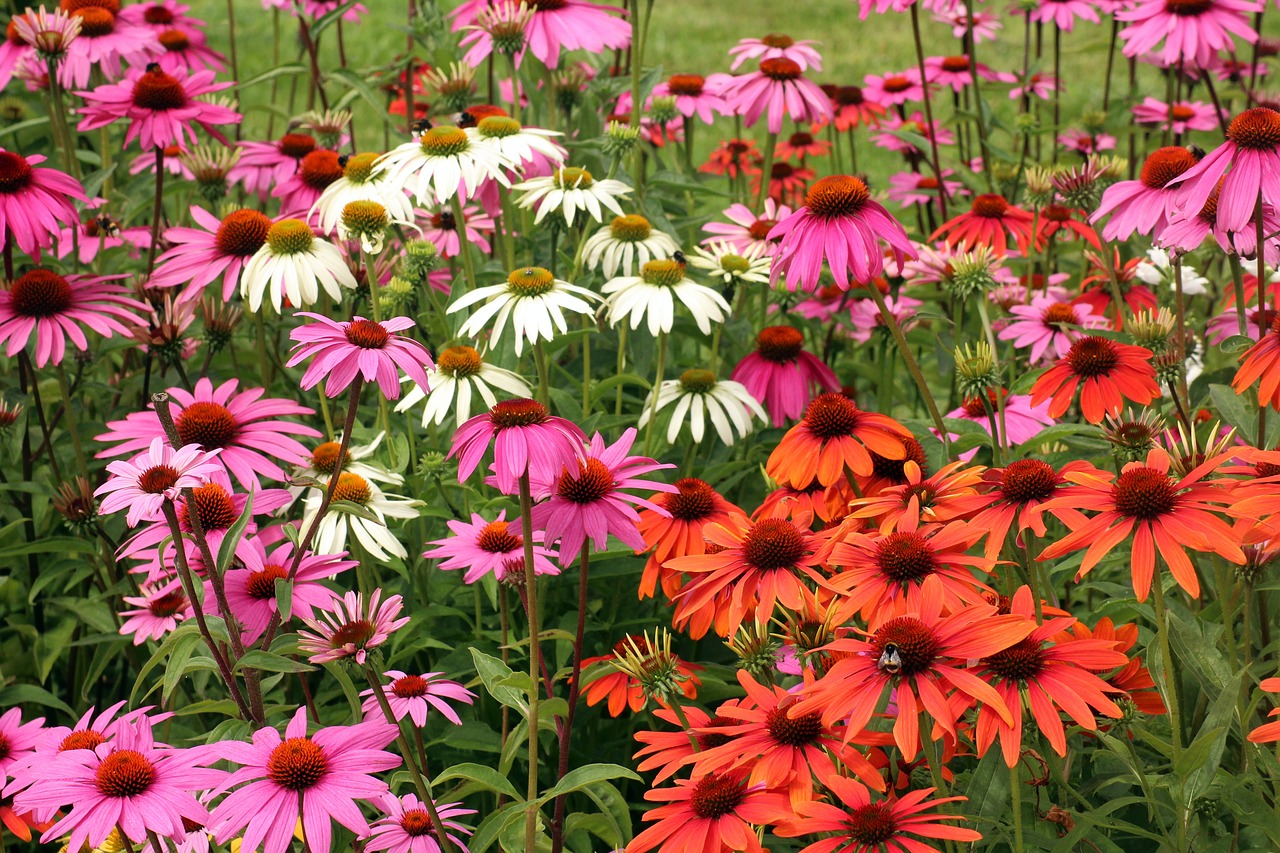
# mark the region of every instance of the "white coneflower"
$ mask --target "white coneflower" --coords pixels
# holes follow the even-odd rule
[[[342,299],[341,288],[356,289],[357,283],[340,250],[323,239],[318,239],[309,225],[297,219],[284,219],[272,225],[268,232],[266,241],[246,264],[241,276],[240,292],[250,311],[257,312],[262,305],[264,294],[270,289],[270,302],[277,312],[281,312],[285,296],[296,309],[306,308],[317,302],[320,286],[335,302]]]
[[[671,257],[680,249],[675,240],[664,232],[653,229],[648,219],[642,216],[633,214],[615,217],[612,222],[592,235],[584,245],[583,260],[588,269],[600,268],[605,276],[611,278],[619,274],[630,276],[635,268],[653,259]]]
[[[452,62],[446,67],[431,68],[423,74],[423,82],[438,94],[441,100],[450,112],[460,112],[466,108],[476,88],[475,81],[476,69],[464,62]]]
[[[449,125],[441,125],[428,130],[416,140],[402,144],[375,162],[375,167],[385,167],[392,185],[411,191],[418,204],[444,204],[457,195],[473,196],[484,180],[492,178],[504,186],[511,186],[503,170],[517,168],[515,164],[496,146],[482,142],[476,128],[465,129]]]
[[[507,116],[487,116],[479,121],[475,128],[480,141],[496,148],[513,163],[521,166],[537,161],[538,155],[558,165],[562,164],[567,154],[566,150],[550,138],[563,135],[557,131],[523,126],[519,121]]]
[[[324,189],[308,214],[309,222],[317,213],[320,230],[329,236],[340,226],[343,210],[349,203],[359,201],[377,202],[385,209],[390,221],[410,224],[414,219],[413,204],[400,187],[392,183],[385,168],[374,166],[380,156],[372,153],[361,153],[342,159],[343,175]]]
[[[745,437],[754,430],[753,417],[767,423],[768,419],[761,405],[741,383],[729,380],[718,380],[711,371],[700,369],[692,369],[684,372],[678,379],[665,381],[659,386],[656,407],[659,413],[674,403],[666,436],[669,444],[674,444],[687,417],[693,441],[701,442],[705,432],[705,425],[708,418],[722,441],[727,445],[732,445],[737,437]],[[647,425],[654,406],[651,391],[637,426],[642,430]]]
[[[379,560],[388,560],[391,554],[404,560],[408,552],[396,536],[386,527],[385,521],[387,517],[405,519],[417,517],[421,502],[407,497],[385,494],[376,483],[354,472],[342,471],[332,497],[335,502],[345,501],[358,505],[378,519],[374,521],[361,514],[331,510],[321,519],[315,537],[314,554],[334,554],[344,551],[349,531],[370,556]],[[305,499],[302,529],[307,530],[318,511],[323,498],[323,491],[313,488]]]
[[[1165,283],[1171,291],[1176,288],[1173,264],[1168,252],[1164,248],[1154,247],[1146,251],[1147,259],[1137,264],[1134,270],[1134,276],[1144,283],[1154,287]],[[1200,274],[1188,264],[1182,263],[1181,268],[1182,291],[1185,296],[1202,295],[1206,293],[1209,280]]]
[[[485,362],[479,353],[471,346],[456,346],[445,349],[437,355],[435,369],[427,369],[428,389],[415,384],[395,408],[397,412],[405,412],[425,399],[422,418],[424,428],[432,424],[440,425],[454,411],[458,428],[471,417],[473,395],[478,394],[485,408],[492,408],[498,401],[490,385],[515,398],[527,398],[533,395],[528,383],[516,373]]]
[[[525,267],[512,272],[505,283],[478,288],[462,296],[448,308],[446,313],[454,313],[483,301],[483,305],[470,316],[459,330],[460,335],[478,338],[484,332],[491,329],[490,341],[500,338],[509,320],[513,325],[516,355],[522,354],[525,339],[531,344],[554,338],[557,328],[560,334],[568,332],[565,311],[588,315],[594,312],[591,301],[599,301],[599,296],[587,289],[558,279],[548,270],[538,267]]]
[[[719,279],[727,286],[745,282],[768,285],[772,260],[761,244],[752,244],[742,250],[727,241],[713,241],[705,247],[695,246],[689,261],[694,267],[706,271],[708,276]]]
[[[517,203],[523,209],[536,208],[535,224],[540,223],[550,212],[559,210],[571,227],[578,209],[584,210],[597,222],[602,221],[606,207],[616,215],[623,213],[615,198],[628,194],[631,188],[623,182],[611,179],[597,180],[585,169],[574,167],[564,167],[547,176],[528,180],[511,187],[525,192]]]
[[[319,444],[313,451],[308,465],[298,468],[292,476],[287,488],[294,501],[308,488],[325,489],[336,466],[341,446],[340,439]],[[356,474],[369,481],[394,485],[403,485],[403,476],[365,461],[374,455],[386,434],[380,431],[370,444],[363,445],[349,444],[342,468],[342,472]]]
[[[649,332],[655,336],[662,332],[670,332],[674,322],[676,297],[686,306],[703,334],[710,334],[712,322],[722,322],[730,311],[730,306],[719,293],[688,278],[683,259],[651,260],[642,265],[639,276],[627,276],[610,279],[600,290],[607,295],[605,302],[609,310],[609,321],[612,325],[630,318],[630,328],[636,329],[647,316]]]

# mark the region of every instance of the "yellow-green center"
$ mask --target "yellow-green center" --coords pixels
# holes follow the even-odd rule
[[[716,386],[716,375],[710,371],[702,369],[691,369],[684,372],[680,377],[679,381],[682,391],[688,393],[706,393]]]
[[[650,238],[652,231],[651,225],[645,217],[633,214],[615,217],[610,226],[611,236],[616,240],[628,242],[640,242]]]
[[[489,116],[480,120],[476,127],[483,137],[504,138],[518,134],[522,129],[521,123],[513,118],[505,116]]]
[[[295,219],[284,219],[272,225],[267,234],[266,241],[273,255],[291,255],[307,252],[313,245],[315,237],[311,227],[301,220]]]
[[[577,167],[565,167],[556,171],[554,177],[557,187],[562,189],[569,188],[589,188],[594,182],[590,171]]]
[[[527,267],[512,272],[508,278],[509,290],[520,296],[538,296],[543,295],[553,290],[555,286],[555,278],[549,270],[539,267]]]
[[[685,276],[685,266],[674,259],[660,259],[646,262],[641,269],[641,277],[644,282],[651,285],[672,287],[678,284]]]
[[[442,125],[430,129],[420,137],[420,144],[422,151],[426,154],[434,156],[453,156],[465,151],[469,146],[469,140],[465,132],[460,128],[450,125]]]
[[[355,183],[364,183],[370,180],[374,172],[373,165],[380,155],[371,153],[360,153],[348,158],[344,166],[344,177],[349,181]]]

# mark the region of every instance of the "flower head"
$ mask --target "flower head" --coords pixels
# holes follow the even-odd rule
[[[88,350],[88,340],[81,329],[81,325],[106,338],[118,332],[127,334],[132,327],[147,325],[142,317],[150,307],[128,296],[129,290],[119,281],[126,276],[61,275],[44,267],[36,267],[19,276],[0,292],[0,342],[7,343],[6,355],[12,357],[24,348],[35,335],[34,362],[41,367],[50,362],[60,364],[65,356],[67,338],[81,351]]]
[[[1065,413],[1080,387],[1080,409],[1086,420],[1091,423],[1099,423],[1107,413],[1118,414],[1126,398],[1143,406],[1161,394],[1150,361],[1151,351],[1144,348],[1119,343],[1097,336],[1086,336],[1073,341],[1065,355],[1039,378],[1031,390],[1031,405],[1036,406],[1051,399],[1048,415],[1056,419]]]
[[[242,116],[233,110],[199,97],[231,87],[231,82],[215,83],[215,71],[207,69],[190,73],[184,68],[173,68],[170,74],[154,63],[141,71],[134,69],[120,82],[76,93],[85,99],[84,119],[77,128],[82,131],[104,127],[120,119],[130,121],[125,136],[125,146],[137,140],[145,151],[188,142],[193,146],[198,142],[193,127],[198,126],[224,144],[229,144],[216,126],[240,123]]]
[[[355,290],[357,283],[340,250],[326,240],[318,239],[310,225],[298,219],[287,218],[274,223],[267,231],[265,241],[244,267],[241,279],[241,295],[251,312],[259,311],[268,292],[272,306],[278,313],[282,311],[285,297],[294,308],[310,307],[319,299],[319,288],[323,287],[327,295],[336,302],[342,299],[342,288]]]
[[[417,325],[411,318],[403,317],[377,322],[356,316],[349,322],[337,322],[318,314],[298,311],[298,316],[309,317],[317,322],[292,330],[289,337],[296,342],[286,366],[290,367],[312,359],[301,381],[302,390],[310,389],[327,377],[325,392],[330,398],[340,393],[360,374],[365,382],[376,382],[386,399],[398,399],[401,387],[400,371],[423,386],[429,382],[423,369],[433,366],[429,353],[419,342],[395,333]]]
[[[397,594],[381,600],[381,590],[375,590],[367,602],[362,594],[348,591],[340,600],[335,600],[328,609],[321,610],[315,618],[302,620],[309,630],[300,631],[299,649],[317,664],[352,658],[355,663],[363,665],[367,659],[368,653],[385,643],[392,633],[409,622],[409,617],[398,618],[402,607],[402,598]]]
[[[443,570],[465,569],[463,583],[474,584],[489,573],[502,582],[513,571],[518,578],[522,578],[525,564],[524,541],[517,521],[506,521],[506,510],[502,510],[493,521],[486,521],[483,516],[473,512],[470,522],[452,519],[446,522],[452,536],[427,543],[436,547],[423,553],[425,559],[442,559],[439,568]],[[536,529],[532,532],[535,574],[558,575],[560,568],[550,560],[557,554],[543,544],[545,536],[542,530]]]
[[[789,326],[771,326],[758,333],[756,352],[749,354],[735,367],[731,378],[743,384],[751,395],[763,404],[775,427],[782,426],[787,420],[800,417],[814,394],[820,391],[836,391],[841,386],[834,373],[821,360],[804,350],[804,336],[799,330]]]
[[[560,167],[547,176],[533,178],[514,185],[511,189],[524,191],[517,204],[524,209],[536,208],[535,224],[540,223],[551,212],[558,211],[563,215],[568,225],[572,227],[578,210],[583,210],[598,222],[602,221],[606,209],[620,217],[623,212],[616,199],[627,195],[632,189],[623,182],[612,179],[597,179],[587,170],[576,167]]]
[[[512,271],[504,283],[477,288],[456,299],[445,313],[454,313],[483,302],[465,321],[459,331],[462,335],[478,337],[487,330],[491,344],[500,338],[510,322],[515,339],[515,351],[518,357],[523,351],[526,339],[530,344],[553,339],[556,333],[565,334],[569,330],[564,313],[592,314],[592,303],[600,298],[590,290],[557,278],[550,271],[540,267],[526,267]]]
[[[493,441],[493,467],[497,487],[506,494],[514,494],[522,476],[544,483],[555,482],[565,467],[581,461],[586,437],[580,428],[565,419],[551,416],[545,407],[533,400],[519,399],[497,403],[487,412],[469,419],[455,433],[448,458],[459,457],[459,482],[465,481],[479,465]]]
[[[161,437],[152,440],[147,451],[129,461],[116,461],[108,464],[107,469],[112,476],[94,492],[95,496],[107,495],[100,506],[100,513],[107,514],[128,507],[127,522],[131,528],[144,518],[155,517],[164,502],[173,502],[182,489],[195,487],[205,482],[212,473],[223,469],[214,459],[220,449],[205,452],[197,445],[187,445],[175,451]]]

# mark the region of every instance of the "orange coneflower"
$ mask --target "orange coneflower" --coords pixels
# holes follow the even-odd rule
[[[652,597],[660,578],[664,594],[669,598],[674,597],[681,587],[681,574],[662,569],[663,564],[673,558],[705,553],[707,547],[702,530],[707,524],[725,521],[731,515],[745,516],[745,512],[725,499],[709,484],[700,479],[689,477],[676,480],[677,493],[657,493],[649,499],[670,514],[665,515],[650,509],[641,510],[637,529],[651,551],[643,571],[639,589],[639,598]]]
[[[1259,726],[1250,731],[1247,738],[1251,743],[1259,744],[1280,741],[1280,720],[1275,720]],[[1263,690],[1269,692],[1280,692],[1280,677],[1271,677],[1261,681],[1259,686]],[[1267,715],[1271,718],[1280,715],[1280,708],[1275,708]]]
[[[1015,521],[1018,540],[1022,539],[1023,532],[1030,529],[1038,536],[1045,537],[1046,527],[1039,507],[1067,482],[1064,475],[1068,472],[1091,469],[1088,463],[1076,460],[1068,461],[1060,471],[1040,459],[1023,459],[1014,461],[1002,469],[988,469],[982,477],[989,487],[984,497],[991,503],[971,517],[972,525],[985,531],[987,539],[983,555],[989,559],[997,558]],[[1056,507],[1050,512],[1069,526],[1080,526],[1087,519],[1071,507]]]
[[[1078,726],[1091,731],[1098,727],[1094,711],[1118,718],[1123,712],[1106,694],[1123,692],[1091,672],[1108,670],[1128,664],[1128,658],[1115,650],[1115,642],[1101,639],[1079,639],[1062,633],[1075,621],[1073,616],[1046,618],[1027,638],[980,661],[980,671],[1005,701],[1012,716],[1011,722],[1002,719],[988,706],[979,707],[976,728],[976,744],[979,755],[984,754],[998,735],[1006,764],[1015,767],[1022,753],[1023,707],[1021,697],[1025,694],[1033,720],[1058,755],[1066,755],[1066,735],[1059,711],[1065,711]],[[1035,608],[1030,588],[1023,586],[1018,589],[1010,603],[1010,612],[1032,620],[1035,616]]]
[[[1157,448],[1150,450],[1145,461],[1126,464],[1118,476],[1099,470],[1071,472],[1064,476],[1074,485],[1061,490],[1060,495],[1041,505],[1046,511],[1065,506],[1099,512],[1082,525],[1072,526],[1072,532],[1043,551],[1038,560],[1053,559],[1082,548],[1088,548],[1075,579],[1089,572],[1101,559],[1132,533],[1132,581],[1138,601],[1145,601],[1151,587],[1157,552],[1165,560],[1178,584],[1193,597],[1199,596],[1199,580],[1185,549],[1218,554],[1239,565],[1246,560],[1233,528],[1215,514],[1231,499],[1230,490],[1201,480],[1223,462],[1225,456],[1212,457],[1180,479],[1169,476],[1170,458],[1164,450]]]
[[[849,737],[863,731],[888,689],[894,689],[898,711],[893,729],[894,739],[906,760],[915,757],[920,745],[920,714],[925,711],[937,726],[954,736],[962,708],[947,696],[957,691],[991,707],[1005,722],[1012,724],[1012,716],[997,692],[968,668],[968,661],[993,655],[1025,639],[1035,627],[1034,622],[1016,614],[998,615],[995,607],[986,604],[967,606],[943,616],[944,594],[940,580],[932,576],[909,596],[907,604],[887,610],[864,639],[849,637],[838,639],[827,646],[826,651],[844,654],[807,691],[791,712],[792,717],[819,711],[825,724],[845,718]]]
[[[678,595],[676,619],[686,619],[694,612],[708,610],[716,606],[718,595],[729,593],[726,622],[716,621],[716,629],[731,637],[748,616],[756,623],[766,622],[772,617],[779,603],[793,611],[802,605],[806,579],[815,584],[824,582],[818,569],[830,547],[820,537],[783,519],[769,518],[753,521],[732,515],[726,522],[707,525],[704,534],[708,542],[721,548],[718,552],[673,559],[665,565],[668,569],[693,575]]]
[[[883,792],[886,783],[874,766],[846,739],[842,741],[843,726],[824,724],[817,712],[792,717],[788,710],[797,700],[797,695],[780,687],[760,685],[749,673],[739,670],[737,679],[747,693],[747,701],[718,709],[717,715],[732,720],[732,724],[721,727],[731,740],[720,746],[690,755],[685,761],[694,765],[693,775],[750,767],[748,784],[762,784],[771,791],[787,790],[792,808],[814,798],[813,776],[835,774],[833,758],[867,784]],[[804,683],[812,684],[810,673]]]
[[[1125,665],[1113,673],[1099,676],[1109,684],[1124,692],[1138,712],[1153,716],[1167,714],[1167,709],[1150,673],[1142,664],[1142,656],[1136,655],[1126,661]],[[1071,635],[1080,639],[1098,639],[1112,642],[1116,651],[1126,655],[1136,645],[1139,635],[1138,625],[1131,623],[1115,626],[1110,618],[1103,617],[1092,630],[1078,620],[1070,629]]]
[[[634,754],[638,771],[658,770],[653,783],[658,784],[671,777],[686,764],[686,759],[695,752],[694,743],[699,751],[710,750],[731,741],[732,736],[721,730],[736,725],[738,721],[718,715],[713,716],[695,706],[685,705],[681,707],[690,728],[687,732],[674,710],[667,708],[653,710],[654,716],[676,727],[674,731],[636,731],[635,739],[645,745]],[[721,708],[741,701],[730,700],[722,704]]]
[[[1025,254],[1033,236],[1032,226],[1035,218],[1032,213],[1012,205],[999,194],[979,194],[973,200],[971,210],[952,218],[937,229],[930,237],[930,244],[940,239],[958,251],[968,251],[980,246],[985,246],[1001,256],[1007,255],[1009,251],[1007,235],[1013,237],[1017,250]],[[1038,238],[1036,249],[1043,248],[1043,241]]]
[[[646,635],[629,634],[613,646],[612,654],[585,658],[582,662],[582,668],[585,672],[589,667],[599,664],[600,676],[592,679],[584,688],[583,694],[589,707],[607,700],[607,706],[610,716],[619,717],[628,706],[632,712],[639,712],[646,704],[646,692],[638,679],[611,666],[609,662],[629,653],[650,654],[651,644]],[[683,694],[687,699],[694,699],[701,684],[696,672],[704,668],[677,658],[672,663],[675,667]]]
[[[1144,405],[1160,396],[1151,351],[1146,348],[1119,343],[1099,336],[1085,336],[1073,342],[1068,353],[1038,378],[1031,390],[1031,406],[1038,406],[1052,398],[1047,414],[1052,418],[1059,418],[1067,411],[1079,386],[1081,412],[1089,423],[1100,423],[1107,414],[1114,415],[1119,413],[1126,399]]]
[[[753,514],[753,518],[767,518],[772,517],[790,519],[799,526],[810,528],[816,519],[825,525],[843,520],[849,511],[849,504],[856,496],[847,479],[842,478],[825,487],[815,479],[802,489],[782,485],[769,494]]]
[[[1269,406],[1280,411],[1280,315],[1274,319],[1268,332],[1240,357],[1240,365],[1232,382],[1233,388],[1239,395],[1261,378],[1261,382],[1258,389],[1259,406]]]
[[[1117,331],[1122,328],[1125,311],[1116,307],[1111,286],[1111,275],[1101,254],[1085,250],[1083,254],[1089,265],[1086,274],[1081,281],[1081,293],[1073,299],[1074,303],[1088,305],[1094,314],[1103,314],[1113,320]],[[1136,316],[1143,311],[1155,311],[1159,306],[1155,293],[1137,278],[1138,267],[1146,260],[1145,256],[1135,257],[1123,262],[1118,250],[1113,250],[1111,264],[1116,273],[1116,284],[1129,313]]]
[[[907,485],[909,481],[905,471],[906,461],[913,461],[923,475],[928,475],[929,467],[926,454],[920,442],[915,437],[903,439],[904,458],[891,458],[882,456],[874,451],[869,451],[873,470],[869,476],[855,478],[862,495],[867,496],[876,495],[887,487]]]
[[[802,489],[815,479],[824,487],[843,479],[846,467],[856,475],[869,476],[873,470],[869,449],[887,458],[904,458],[903,440],[911,437],[911,432],[891,417],[859,409],[852,400],[839,393],[825,393],[814,398],[809,404],[801,421],[786,433],[770,456],[766,466],[766,473],[778,482]]]
[[[985,470],[983,466],[966,467],[963,460],[950,463],[931,476],[925,478],[919,465],[910,459],[904,465],[905,484],[883,488],[878,494],[855,500],[851,505],[851,517],[877,519],[882,533],[893,531],[904,516],[917,515],[926,522],[944,522],[959,518],[963,518],[985,505],[986,500],[978,491]]]
[[[847,606],[859,610],[863,620],[869,620],[889,605],[905,601],[910,591],[919,587],[927,577],[936,577],[942,583],[945,608],[954,609],[983,602],[989,588],[975,578],[972,569],[990,573],[994,564],[993,559],[965,554],[987,533],[981,526],[956,520],[947,524],[922,523],[917,515],[906,513],[892,532],[849,533],[833,549],[828,563],[842,568],[830,581],[830,587],[848,593]]]
[[[654,789],[645,793],[645,800],[669,802],[646,812],[643,819],[657,822],[636,836],[625,849],[625,853],[642,853],[657,847],[661,853],[721,853],[726,850],[764,853],[753,825],[765,825],[790,812],[788,799],[783,795],[767,792],[763,785],[747,786],[744,772],[707,774],[695,779],[677,780],[672,788]]]

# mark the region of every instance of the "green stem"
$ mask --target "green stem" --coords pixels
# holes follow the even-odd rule
[[[455,223],[460,239],[460,247],[459,254],[467,281],[469,291],[474,290],[477,286],[476,276],[472,258],[470,241],[467,237],[465,219],[461,202],[459,196],[455,194],[450,201]]]
[[[657,343],[657,353],[655,375],[655,380],[652,388],[650,402],[649,419],[646,431],[646,455],[652,455],[652,447],[657,410],[659,392],[663,379],[665,364],[667,337],[667,332],[659,332]]]
[[[944,455],[949,459],[951,455],[949,437],[941,413],[916,360],[895,317],[889,310],[883,297],[875,283],[870,283],[866,288],[872,295],[885,325],[889,330],[924,400],[941,438],[944,448]]]
[[[64,407],[67,429],[71,436],[73,448],[80,474],[85,478],[86,482],[91,482],[89,478],[87,463],[78,429],[78,422],[75,414],[64,366],[59,362],[56,372]]]
[[[525,813],[525,851],[536,851],[538,805],[538,724],[540,691],[539,680],[539,642],[537,584],[533,538],[528,532],[534,529],[531,516],[532,504],[530,481],[527,471],[519,478],[519,495],[522,531],[527,532],[522,537],[523,543],[530,643],[529,653],[528,732],[528,774]]]
[[[1171,648],[1168,635],[1167,616],[1164,599],[1163,584],[1157,567],[1157,575],[1153,582],[1154,606],[1163,673],[1168,701],[1172,735],[1173,764],[1179,765],[1182,752],[1181,713],[1179,704],[1176,675],[1172,660]]]
[[[754,212],[759,213],[764,209],[764,202],[768,195],[772,164],[777,140],[777,133],[770,131],[767,135],[763,154],[760,184],[754,206]]]
[[[534,344],[534,354],[538,378],[537,401],[549,407],[549,373],[548,362],[541,339]]]
[[[1248,323],[1242,270],[1238,256],[1229,253],[1227,257],[1229,266],[1231,270],[1236,296],[1235,303],[1238,325],[1238,334],[1243,336],[1247,334]]]
[[[926,125],[929,129],[928,138],[930,149],[930,164],[938,183],[938,197],[939,211],[942,221],[948,221],[946,190],[945,183],[940,165],[938,146],[936,138],[929,87],[927,83],[923,85],[923,99]],[[911,4],[911,19],[918,66],[922,81],[928,79],[919,21],[918,4]],[[990,161],[986,159],[985,171],[990,172]],[[974,77],[977,78],[976,64],[974,64]],[[766,163],[766,175],[768,167]]]
[[[626,350],[627,330],[626,323],[618,325],[618,345],[616,363],[616,376],[622,376],[626,366]],[[615,416],[621,416],[623,406],[623,386],[620,382],[616,387],[615,406]]]
[[[1011,792],[1011,805],[1013,814],[1014,834],[1014,846],[1013,850],[1019,853],[1024,850],[1021,782],[1019,776],[1019,770],[1020,762],[1015,762],[1014,766],[1009,768]]]

